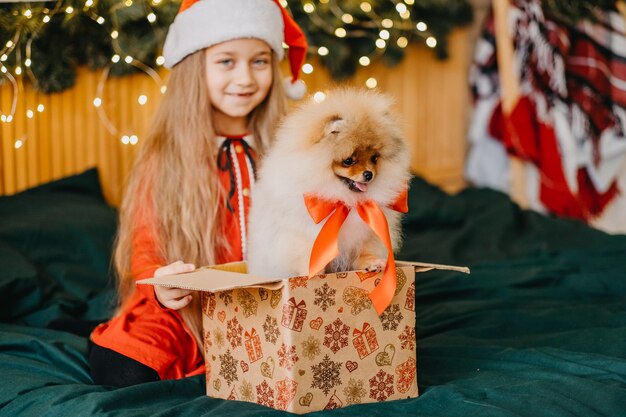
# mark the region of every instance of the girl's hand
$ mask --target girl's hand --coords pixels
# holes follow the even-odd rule
[[[155,295],[157,299],[162,306],[173,310],[177,310],[181,309],[190,303],[192,299],[192,291],[184,289],[159,286],[154,286]],[[195,270],[195,265],[181,262],[183,261],[178,261],[171,264],[158,268],[154,273],[154,277],[191,272]]]

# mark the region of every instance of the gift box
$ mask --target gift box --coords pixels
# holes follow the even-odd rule
[[[378,315],[369,296],[384,274],[356,271],[279,280],[246,274],[246,263],[236,263],[204,268],[188,274],[148,279],[139,283],[179,287],[202,291],[203,327],[207,396],[258,403],[272,408],[298,413],[337,408],[356,404],[418,397],[415,325],[415,274],[435,269],[443,269],[470,272],[466,268],[432,264],[396,262],[395,276],[396,280],[395,291],[388,307]]]

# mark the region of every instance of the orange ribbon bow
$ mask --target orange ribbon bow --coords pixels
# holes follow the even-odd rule
[[[351,209],[340,201],[333,202],[320,199],[311,195],[305,195],[304,199],[308,212],[316,224],[328,217],[314,243],[311,253],[309,269],[309,277],[313,276],[320,272],[339,254],[338,245],[338,238],[339,232]],[[369,295],[374,307],[379,315],[389,306],[396,290],[396,280],[395,263],[387,219],[378,205],[372,201],[367,201],[356,204],[356,210],[361,218],[383,242],[388,252],[387,262],[382,278],[379,283]],[[407,195],[406,188],[389,208],[405,214],[408,210]]]

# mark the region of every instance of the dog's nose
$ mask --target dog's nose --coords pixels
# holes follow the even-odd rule
[[[370,171],[364,171],[363,174],[363,176],[366,182],[370,182],[373,177],[373,173]]]

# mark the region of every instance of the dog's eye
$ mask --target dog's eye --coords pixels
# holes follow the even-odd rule
[[[380,155],[376,154],[371,157],[371,162],[375,164],[376,164],[378,160]]]
[[[347,167],[351,166],[355,164],[355,160],[351,157],[348,158],[342,161],[343,165]]]

